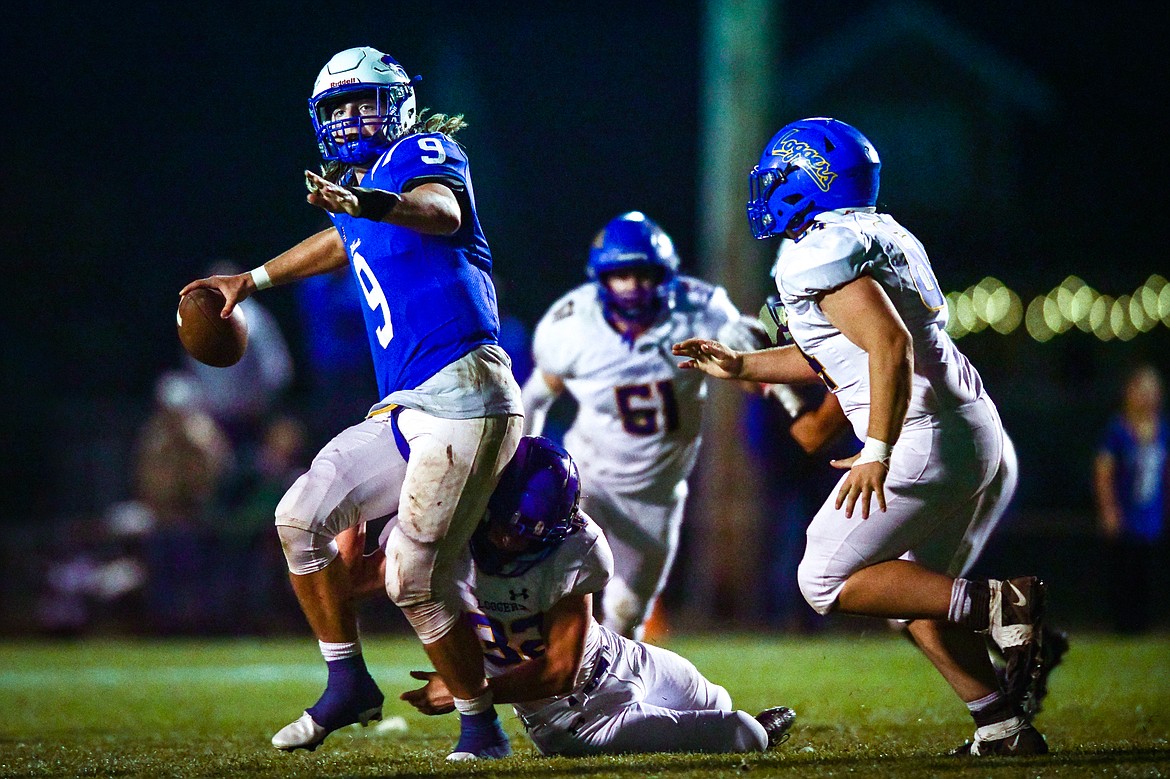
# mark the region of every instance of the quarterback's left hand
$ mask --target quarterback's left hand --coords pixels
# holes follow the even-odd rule
[[[305,170],[306,185],[309,190],[309,194],[306,199],[308,203],[323,209],[331,213],[345,213],[356,218],[360,213],[361,209],[357,196],[347,188],[333,183],[311,171]]]
[[[428,715],[438,715],[450,713],[455,710],[453,696],[439,674],[433,671],[411,671],[410,677],[427,682],[423,687],[405,692],[400,695],[400,699],[409,703],[422,713]]]

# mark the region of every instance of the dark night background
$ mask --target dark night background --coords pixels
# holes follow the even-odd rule
[[[2,40],[6,71],[2,254],[7,280],[0,316],[4,409],[0,525],[11,528],[90,511],[122,496],[126,484],[93,477],[95,463],[113,474],[149,404],[155,377],[179,363],[173,319],[178,289],[221,256],[252,268],[323,226],[322,215],[304,203],[301,171],[318,163],[305,103],[313,78],[333,52],[356,45],[375,45],[421,75],[419,105],[466,115],[471,126],[459,137],[469,151],[480,212],[502,282],[502,303],[530,326],[561,292],[582,280],[587,243],[605,221],[622,210],[643,209],[673,235],[686,268],[696,271],[702,7],[698,2],[531,4],[507,2],[28,4],[9,12]],[[757,108],[776,127],[804,115],[834,115],[860,126],[883,153],[882,206],[920,235],[946,290],[961,289],[993,274],[1028,301],[1073,274],[1112,296],[1130,293],[1154,272],[1170,277],[1170,263],[1155,241],[1165,230],[1167,14],[1154,3],[1058,3],[834,2],[776,4],[777,100]],[[1039,345],[1021,331],[1005,336],[986,331],[960,340],[999,402],[1024,462],[1019,511],[1090,518],[1088,466],[1099,427],[1116,395],[1119,367],[1140,356],[1170,372],[1170,328],[1161,325],[1129,341],[1104,343],[1076,330]],[[290,289],[280,288],[259,298],[279,318],[298,360],[303,356],[303,330]],[[884,27],[888,14],[928,19],[936,33]],[[979,155],[944,142],[965,137]],[[326,420],[334,432],[353,420]],[[736,300],[752,312],[760,300]]]

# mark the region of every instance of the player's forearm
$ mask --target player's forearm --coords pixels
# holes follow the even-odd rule
[[[459,203],[453,192],[446,187],[438,184],[426,184],[401,194],[399,202],[380,220],[425,234],[444,236],[451,235],[458,231],[462,223]]]
[[[290,283],[314,276],[334,271],[346,265],[348,261],[343,244],[336,230],[330,227],[309,237],[265,263],[261,266],[273,285]]]
[[[898,439],[908,410],[911,391],[913,370],[913,356],[909,339],[896,339],[885,348],[869,352],[870,396],[870,411],[867,436],[892,446]]]
[[[818,377],[797,347],[790,345],[742,353],[742,366],[737,378],[741,380],[770,384],[796,384],[817,382]]]
[[[504,674],[490,678],[488,682],[495,703],[520,703],[554,696],[565,695],[571,692],[575,684],[578,665],[565,662],[558,662],[547,655],[526,661],[514,667]]]

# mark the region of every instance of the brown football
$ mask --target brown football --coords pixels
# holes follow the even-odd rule
[[[226,301],[219,291],[209,288],[196,288],[181,298],[177,312],[177,325],[179,338],[186,351],[202,363],[216,367],[227,367],[239,362],[246,348],[248,337],[248,324],[241,308],[237,305],[228,319],[221,318],[220,313]]]

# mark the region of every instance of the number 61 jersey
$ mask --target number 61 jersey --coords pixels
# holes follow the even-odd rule
[[[932,426],[934,417],[973,401],[983,394],[982,378],[945,331],[947,312],[945,300],[921,242],[890,216],[867,209],[821,212],[800,240],[782,239],[773,272],[793,340],[832,392],[836,394],[859,439],[867,436],[870,397],[868,355],[830,323],[819,306],[820,296],[868,274],[881,285],[913,339],[914,361],[911,398],[904,428]]]
[[[683,275],[678,282],[674,303],[651,328],[630,343],[606,319],[595,283],[587,283],[575,288],[553,304],[537,326],[533,342],[534,363],[544,374],[560,377],[578,405],[577,415],[563,442],[581,468],[586,489],[594,478],[633,492],[655,486],[670,495],[678,482],[688,477],[697,454],[706,386],[702,372],[682,370],[671,352],[672,344],[692,337],[713,338],[739,349],[756,349],[766,337],[757,321],[741,316],[723,288]]]

